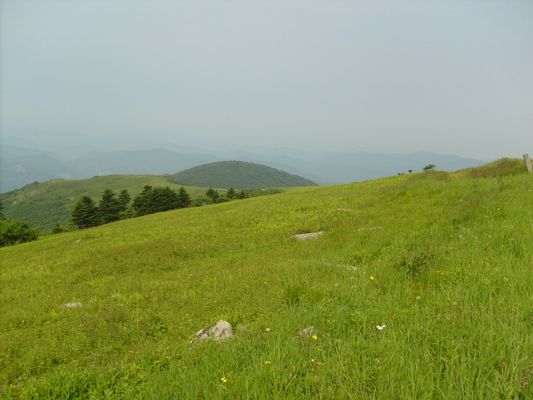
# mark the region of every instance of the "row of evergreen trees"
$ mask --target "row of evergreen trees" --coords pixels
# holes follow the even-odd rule
[[[72,221],[78,228],[83,229],[123,219],[150,214],[162,211],[188,207],[191,203],[190,196],[183,187],[177,192],[168,187],[159,187],[145,186],[142,192],[136,196],[131,204],[131,196],[127,190],[122,190],[117,197],[115,192],[110,189],[106,189],[103,193],[97,205],[90,196],[84,196],[78,201],[73,210],[72,215]]]
[[[228,189],[225,194],[220,194],[217,190],[210,188],[205,192],[205,197],[197,199],[193,202],[183,186],[177,192],[169,187],[159,187],[145,186],[142,192],[137,195],[131,203],[131,196],[127,190],[122,190],[118,195],[110,189],[106,189],[98,203],[88,196],[83,196],[74,207],[72,214],[72,221],[78,228],[83,229],[115,221],[122,219],[146,215],[158,212],[213,203],[219,203],[236,199],[243,199],[249,196],[245,191],[236,191],[232,188]]]
[[[232,200],[237,199],[243,199],[249,197],[249,196],[246,192],[242,190],[238,192],[233,188],[228,189],[226,193],[222,195],[216,190],[212,188],[209,188],[206,193],[207,198],[211,200],[212,203],[218,203]]]

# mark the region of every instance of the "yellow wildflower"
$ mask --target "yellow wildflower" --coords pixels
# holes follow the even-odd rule
[[[224,376],[220,378],[220,381],[225,384],[226,383],[228,382],[228,379]]]
[[[266,360],[264,363],[264,364],[269,365],[271,364],[271,361],[270,360]]]
[[[317,335],[313,335],[311,336],[312,340],[316,341],[317,339],[318,341],[318,336]]]
[[[375,277],[371,275],[369,278],[372,282],[373,281],[375,280]]]

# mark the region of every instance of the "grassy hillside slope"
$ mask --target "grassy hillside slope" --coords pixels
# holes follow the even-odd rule
[[[0,196],[5,209],[5,213],[8,218],[23,221],[45,232],[50,232],[57,223],[69,223],[71,216],[71,211],[76,201],[84,195],[88,195],[98,201],[104,189],[109,188],[117,192],[123,189],[127,189],[133,197],[142,190],[145,185],[160,186],[169,186],[175,188],[182,187],[163,176],[141,175],[111,175],[109,176],[101,176],[83,180],[53,180],[46,182],[27,185],[20,189],[5,193]],[[202,188],[186,187],[190,194],[194,197],[206,191]]]
[[[533,252],[533,174],[478,179],[445,173],[424,173],[343,186],[295,189],[282,194],[192,209],[185,209],[119,222],[88,230],[56,235],[31,243],[1,249],[0,339],[0,398],[23,398],[280,399],[322,398],[327,399],[524,399],[533,397]],[[237,328],[235,339],[222,343],[188,344],[196,331],[223,318]],[[296,232],[325,230],[325,235],[316,241],[298,242],[290,239]],[[308,325],[316,328],[315,338],[301,337],[297,334]],[[81,301],[82,308],[65,309],[61,304]]]
[[[248,162],[238,161],[221,161],[202,165],[177,173],[171,177],[176,182],[196,186],[230,188],[261,188],[280,187],[303,186],[314,186],[317,184],[305,178],[263,165]]]

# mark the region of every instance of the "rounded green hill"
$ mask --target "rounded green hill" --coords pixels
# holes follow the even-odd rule
[[[230,187],[251,189],[277,187],[306,186],[316,186],[316,183],[300,176],[287,173],[287,172],[263,165],[248,162],[238,161],[222,161],[202,165],[180,172],[172,176],[172,180],[181,184],[198,186],[226,188]]]

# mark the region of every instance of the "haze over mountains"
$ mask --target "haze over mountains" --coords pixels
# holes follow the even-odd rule
[[[142,150],[114,151],[93,151],[81,156],[71,157],[64,154],[59,155],[46,151],[7,144],[2,144],[0,158],[0,192],[5,192],[36,181],[40,182],[57,178],[87,178],[98,175],[121,174],[174,174],[183,170],[213,161],[238,160],[259,163],[307,178],[320,184],[346,183],[376,178],[413,170],[420,170],[426,163],[434,163],[441,170],[453,170],[480,165],[483,161],[464,157],[423,152],[399,154],[383,154],[364,152],[305,151],[288,148],[251,148],[228,150],[191,150],[177,151],[161,148]]]

